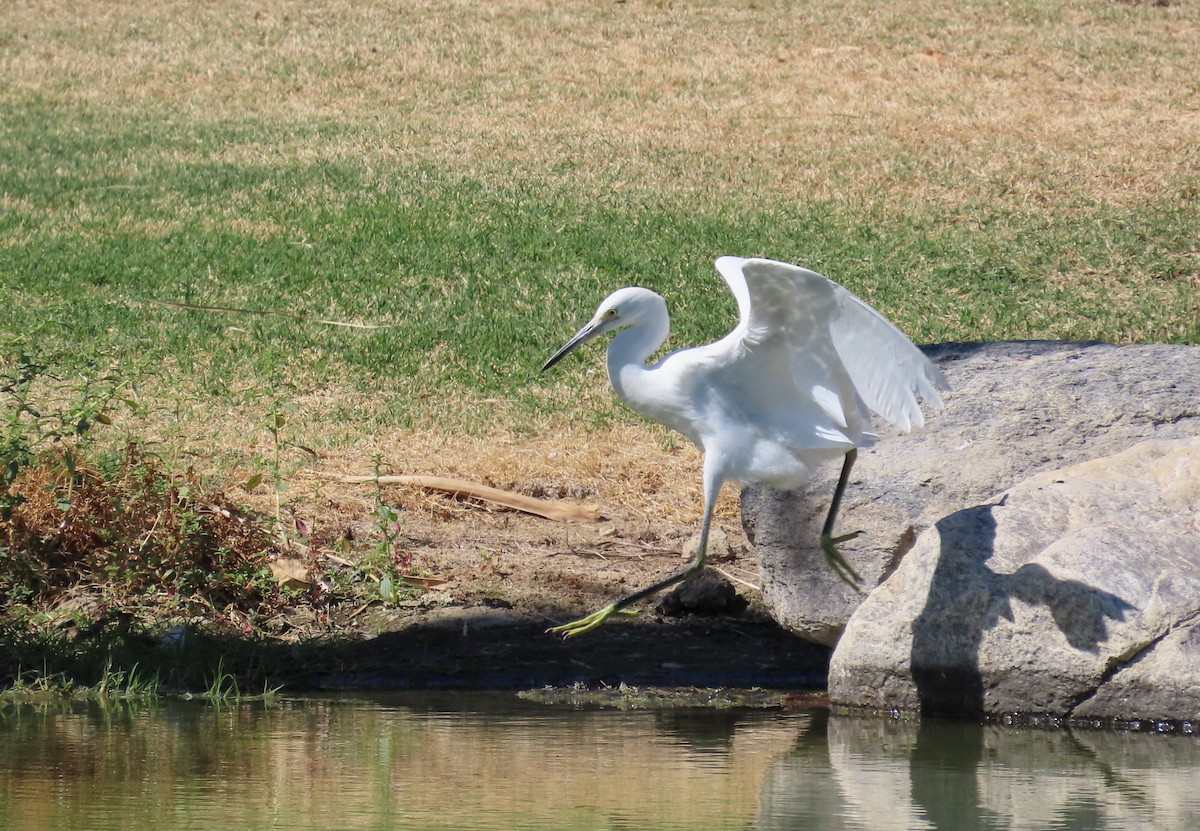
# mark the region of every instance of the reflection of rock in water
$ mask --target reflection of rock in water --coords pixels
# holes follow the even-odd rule
[[[936,829],[940,831],[1040,831],[1044,828],[1179,831],[1200,828],[1200,742],[1194,738],[1117,733],[1024,730],[929,720],[920,723],[837,717],[815,719],[791,752],[775,761],[763,779],[757,828],[773,830],[826,829]]]
[[[822,712],[814,718],[807,730],[801,733],[793,750],[775,761],[767,771],[760,791],[758,828],[773,831],[816,829],[823,831],[838,831],[842,829],[861,828],[861,824],[847,812],[844,798],[831,768],[829,746],[827,742],[829,715]]]
[[[925,829],[934,827],[925,818],[912,792],[917,782],[910,779],[907,760],[913,757],[919,745],[918,724],[907,722],[837,718],[831,721],[829,732],[829,750],[830,766],[847,806],[847,811],[863,827],[871,829]]]

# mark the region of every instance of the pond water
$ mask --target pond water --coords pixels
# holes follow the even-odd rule
[[[950,831],[981,829],[1157,829],[1200,829],[1200,739],[1192,736],[1012,728],[933,722],[920,724],[830,716],[827,711],[697,710],[619,711],[536,705],[507,694],[424,695],[289,699],[225,707],[170,699],[136,704],[9,704],[0,706],[0,829],[122,829],[238,829],[648,829],[943,829]]]

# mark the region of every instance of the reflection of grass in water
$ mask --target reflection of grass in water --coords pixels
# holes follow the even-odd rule
[[[121,828],[163,827],[163,817],[185,818],[190,827],[218,827],[221,817],[238,819],[237,827],[391,827],[450,828],[736,828],[919,827],[932,816],[958,819],[938,827],[988,827],[990,819],[1020,816],[1028,827],[1128,827],[1185,828],[1198,808],[1192,784],[1200,759],[1194,739],[1087,731],[1001,729],[976,724],[899,722],[884,718],[829,718],[818,713],[666,714],[541,708],[461,693],[383,699],[290,699],[284,707],[213,707],[175,700],[21,705],[0,710],[7,741],[0,743],[0,771],[19,771],[21,785],[5,795],[10,828],[27,828],[10,818],[37,816],[43,827],[76,827],[52,811],[123,811]]]
[[[7,707],[1,713],[7,740],[0,749],[0,771],[22,770],[26,787],[14,789],[5,805],[10,828],[24,828],[12,817],[55,817],[86,804],[92,818],[126,811],[118,825],[127,828],[163,828],[163,816],[194,827],[217,827],[228,817],[240,828],[346,828],[357,827],[579,829],[616,827],[690,829],[752,828],[757,794],[771,760],[794,743],[798,722],[770,713],[703,713],[683,721],[672,717],[665,725],[651,713],[546,712],[520,701],[495,704],[460,693],[447,710],[444,693],[395,699],[362,696],[345,699],[288,698],[281,707],[257,703],[216,707],[198,700],[158,699],[142,702],[73,702]],[[45,801],[43,783],[54,786],[55,801]],[[713,745],[711,730],[730,741]],[[27,761],[35,753],[40,764],[33,770]],[[81,827],[61,820],[52,827]]]

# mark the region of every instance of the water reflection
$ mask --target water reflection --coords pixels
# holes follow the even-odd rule
[[[510,696],[446,695],[379,699],[294,699],[272,708],[253,705],[217,710],[198,704],[9,706],[0,710],[0,828],[11,829],[291,829],[841,829],[1183,829],[1200,827],[1200,741],[1192,737],[1017,730],[926,721],[922,725],[831,717],[826,712],[696,711],[629,712],[569,710],[521,702]]]
[[[1018,729],[927,720],[921,723],[823,717],[815,721],[791,752],[775,760],[763,783],[759,829],[937,829],[941,831],[1031,831],[1121,829],[1194,829],[1200,827],[1200,743],[1192,736],[1157,736],[1129,733]]]

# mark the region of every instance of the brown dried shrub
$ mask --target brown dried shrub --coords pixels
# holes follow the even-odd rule
[[[0,571],[0,600],[39,608],[53,605],[64,596],[82,590],[97,593],[107,606],[149,603],[167,605],[201,597],[218,609],[231,606],[246,611],[266,611],[282,602],[281,593],[266,565],[277,544],[266,523],[240,509],[221,492],[205,486],[193,472],[170,476],[159,461],[131,443],[118,458],[103,463],[104,472],[76,465],[73,473],[49,456],[23,470],[9,488],[5,498],[12,509],[0,518],[0,540],[6,552]]]

